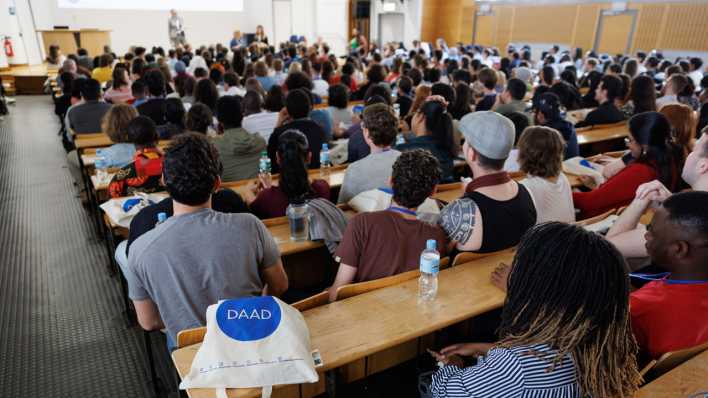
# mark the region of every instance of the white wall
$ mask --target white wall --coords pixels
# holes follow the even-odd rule
[[[52,29],[54,25],[67,26],[73,29],[90,28],[107,29],[112,31],[111,36],[113,50],[119,54],[126,52],[131,45],[149,46],[160,45],[167,48],[169,44],[167,25],[169,15],[167,11],[137,10],[110,10],[58,9],[55,0],[31,0],[34,7],[36,21],[38,29]],[[273,36],[273,23],[272,0],[245,1],[243,12],[181,12],[180,15],[184,18],[187,41],[194,45],[224,43],[228,44],[234,30],[254,33],[257,25],[263,25],[267,35]]]
[[[55,26],[67,26],[72,29],[90,28],[111,30],[112,48],[118,54],[125,53],[132,44],[148,47],[155,45],[169,46],[167,27],[168,11],[61,9],[57,7],[56,0],[0,0],[0,35],[5,34],[17,39],[15,63],[40,64],[44,57],[40,35],[34,32],[38,29],[51,29]],[[263,25],[268,37],[274,39],[273,0],[245,0],[243,12],[180,12],[185,22],[187,41],[194,45],[222,43],[227,44],[234,30],[254,33],[257,25]],[[292,33],[305,36],[312,43],[320,36],[329,43],[336,54],[343,54],[347,44],[348,0],[290,0],[292,4]],[[7,10],[12,1],[17,3],[17,17],[9,17]],[[24,33],[25,45],[20,45],[20,27]],[[34,14],[34,24],[30,12],[30,1]],[[412,0],[417,3],[421,0]]]
[[[7,59],[3,50],[0,50],[0,67],[4,67],[7,63],[12,64],[36,64],[42,62],[42,56],[41,51],[36,41],[36,34],[27,0],[0,0],[0,39],[4,36],[10,36],[13,45],[14,57]],[[11,15],[9,11],[10,7],[15,7],[15,15]]]
[[[423,0],[407,0],[402,3],[397,0],[392,1],[396,4],[396,12],[404,14],[404,35],[401,40],[407,48],[411,47],[413,40],[420,39],[422,15],[422,6]],[[380,44],[384,43],[378,43],[379,21],[379,15],[383,13],[383,3],[377,0],[371,2],[371,41]]]

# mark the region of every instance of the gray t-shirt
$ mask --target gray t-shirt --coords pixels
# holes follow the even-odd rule
[[[179,331],[205,325],[206,308],[222,299],[261,295],[264,284],[259,274],[262,269],[275,265],[280,255],[277,244],[263,223],[251,214],[228,214],[216,212],[210,209],[203,209],[193,213],[172,217],[139,238],[131,246],[126,276],[128,282],[129,296],[134,301],[149,299],[155,302],[172,341],[176,341],[176,335]]]
[[[392,171],[392,166],[402,153],[394,149],[369,155],[349,165],[345,173],[338,200],[338,203],[346,203],[361,192],[388,186]]]

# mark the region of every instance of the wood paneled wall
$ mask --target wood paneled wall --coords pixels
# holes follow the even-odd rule
[[[476,16],[477,26],[474,26],[476,7],[474,0],[424,0],[421,33],[422,40],[431,42],[442,36],[449,44],[459,41],[467,43],[471,42],[476,28],[477,43],[505,48],[509,42],[554,43],[589,49],[594,45],[602,10],[611,8],[609,3],[560,4],[538,5],[504,3],[491,6],[492,15]],[[632,51],[653,49],[676,50],[708,51],[708,1],[688,1],[668,3],[646,3],[628,2],[627,9],[637,11],[636,29],[630,47]]]

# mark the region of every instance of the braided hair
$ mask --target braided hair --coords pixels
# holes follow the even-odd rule
[[[308,177],[307,164],[307,159],[309,144],[305,135],[298,130],[292,129],[287,130],[278,137],[278,151],[281,172],[279,186],[288,199],[288,203],[300,203],[315,196]]]
[[[632,397],[641,379],[636,363],[637,345],[630,326],[629,311],[629,285],[625,261],[616,248],[602,237],[574,225],[553,222],[538,225],[527,232],[519,245],[508,280],[508,291],[499,330],[501,341],[497,344],[508,349],[515,346],[544,344],[558,351],[548,366],[552,370],[569,354],[575,363],[576,375],[583,396],[604,397]]]

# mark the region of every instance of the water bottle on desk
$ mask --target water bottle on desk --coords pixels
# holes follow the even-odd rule
[[[102,156],[100,150],[97,150],[97,157],[94,164],[96,171],[96,175],[97,181],[99,185],[108,183],[108,163],[106,159]]]
[[[309,207],[305,201],[294,202],[289,205],[286,212],[290,228],[290,238],[292,241],[299,242],[308,240],[309,234]]]
[[[259,175],[270,175],[271,171],[271,162],[269,157],[268,156],[266,151],[262,151],[260,155],[259,164]]]
[[[330,155],[329,148],[327,143],[323,143],[322,148],[320,154],[320,167],[322,176],[326,176],[329,174],[331,166]]]
[[[419,302],[426,302],[433,301],[437,295],[438,283],[438,276],[440,260],[440,253],[436,250],[437,240],[431,239],[426,241],[426,248],[422,253],[420,259],[420,268],[419,287],[418,298]]]

